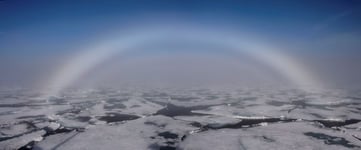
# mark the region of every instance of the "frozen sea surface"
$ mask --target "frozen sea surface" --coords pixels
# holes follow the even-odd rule
[[[16,149],[53,150],[86,149],[157,150],[207,150],[211,149],[224,150],[244,150],[273,149],[282,150],[297,149],[301,150],[312,149],[340,150],[347,149],[361,149],[361,91],[331,90],[325,90],[311,93],[293,89],[267,88],[243,88],[205,89],[201,88],[183,89],[160,88],[156,89],[112,89],[85,90],[75,90],[63,91],[62,96],[45,99],[41,99],[37,91],[25,89],[1,89],[0,94],[0,149],[11,150]]]

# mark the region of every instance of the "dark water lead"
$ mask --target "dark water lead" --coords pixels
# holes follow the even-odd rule
[[[161,146],[160,145],[159,150],[176,150],[176,147],[170,146]]]
[[[123,109],[127,107],[123,104],[119,103],[115,103],[113,104],[108,104],[104,105],[104,107],[103,108],[107,110],[119,109]]]
[[[47,116],[43,115],[30,115],[28,116],[22,116],[15,118],[18,119],[25,119],[38,118],[44,118]]]
[[[160,136],[166,139],[177,139],[178,137],[178,135],[174,133],[168,132],[162,132],[157,135]]]
[[[235,129],[248,127],[259,126],[261,122],[262,123],[267,123],[284,122],[291,122],[296,121],[296,119],[280,118],[252,118],[248,119],[243,119],[239,122],[231,124],[209,124],[203,127],[205,129],[217,129],[228,128]]]
[[[360,119],[350,119],[348,120],[313,120],[315,121],[323,125],[323,126],[331,128],[332,127],[339,127],[351,124],[353,124],[357,123],[361,121]]]
[[[333,136],[328,135],[321,133],[310,132],[306,132],[305,134],[304,132],[304,135],[312,137],[317,139],[325,141],[324,142],[324,144],[331,145],[341,145],[348,148],[360,148],[360,146],[355,145],[351,144],[351,142],[346,140],[345,138]]]
[[[166,145],[165,146],[163,145],[153,144],[149,146],[149,149],[154,150],[176,150],[177,148],[178,147]]]
[[[170,117],[181,116],[203,116],[208,114],[194,113],[191,111],[195,110],[204,110],[214,105],[195,106],[190,107],[178,106],[174,105],[169,103],[170,104],[167,104],[165,108],[159,110],[153,115],[162,115]]]
[[[77,116],[75,119],[78,121],[83,122],[87,122],[93,118],[89,116]]]
[[[98,120],[105,121],[108,123],[117,122],[125,121],[130,120],[134,120],[140,118],[139,116],[126,114],[112,113],[106,113],[106,116],[102,116],[98,118]]]

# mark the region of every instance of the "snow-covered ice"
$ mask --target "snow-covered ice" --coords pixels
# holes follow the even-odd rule
[[[177,149],[193,150],[214,149],[224,150],[241,149],[338,149],[361,149],[361,97],[360,92],[351,93],[343,90],[331,90],[320,93],[308,93],[299,90],[283,88],[278,89],[266,88],[228,88],[206,89],[202,88],[178,89],[174,88],[154,89],[137,88],[121,89],[110,89],[74,90],[64,91],[61,96],[48,99],[37,98],[35,90],[9,90],[0,93],[0,149],[33,149],[37,150],[54,149],[60,150],[75,149],[121,149],[125,150],[158,149],[172,150]]]

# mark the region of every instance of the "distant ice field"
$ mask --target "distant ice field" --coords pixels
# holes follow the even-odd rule
[[[262,88],[164,88],[123,88],[119,89],[109,88],[85,90],[81,89],[67,89],[58,97],[52,97],[48,99],[38,98],[42,94],[33,89],[21,89],[3,88],[0,92],[0,149],[9,150],[16,149],[55,150],[84,149],[93,150],[104,149],[140,150],[207,150],[211,149],[224,150],[246,150],[270,149],[285,150],[294,149],[298,150],[313,149],[341,150],[346,149],[361,149],[361,91],[352,91],[337,89],[312,92],[307,92],[295,89],[283,88],[266,87]]]

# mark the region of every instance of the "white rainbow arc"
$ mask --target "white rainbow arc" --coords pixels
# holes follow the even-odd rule
[[[59,92],[71,85],[75,81],[98,64],[103,62],[108,59],[117,54],[133,48],[142,44],[176,37],[177,38],[195,41],[212,43],[223,45],[229,48],[235,49],[248,54],[251,56],[276,70],[291,81],[300,88],[304,90],[309,91],[308,87],[321,87],[321,84],[311,76],[309,72],[305,69],[297,62],[289,56],[281,52],[276,49],[254,41],[247,37],[237,36],[212,31],[194,30],[180,30],[151,29],[144,31],[140,31],[125,35],[123,34],[109,40],[105,40],[101,43],[97,43],[82,51],[76,55],[65,64],[59,70],[53,78],[51,78],[50,83],[47,83],[47,87],[52,87],[46,96],[55,96],[59,94]]]

